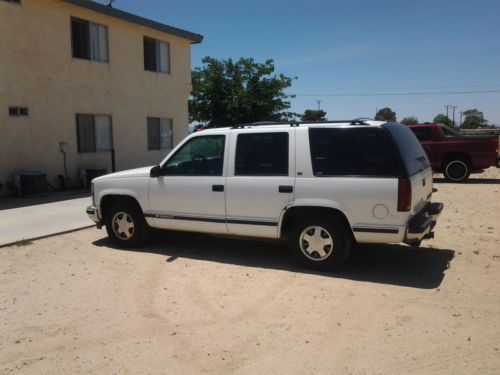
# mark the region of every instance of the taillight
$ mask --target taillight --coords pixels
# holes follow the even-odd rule
[[[398,212],[406,212],[410,211],[411,207],[411,201],[412,197],[410,180],[407,178],[398,178]]]

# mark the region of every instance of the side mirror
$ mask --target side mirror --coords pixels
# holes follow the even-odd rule
[[[152,178],[156,178],[161,176],[161,169],[160,165],[157,165],[153,167],[152,168],[150,171],[150,177]]]

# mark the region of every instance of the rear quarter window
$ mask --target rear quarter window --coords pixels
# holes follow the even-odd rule
[[[432,140],[432,129],[429,127],[411,127],[410,129],[415,135],[420,142],[423,142]]]
[[[390,151],[390,147],[383,128],[363,128],[347,127],[345,128],[309,128],[309,135],[312,165],[314,175],[319,177],[326,176],[396,176],[396,169]]]
[[[392,123],[394,124],[386,124],[381,126],[390,133],[395,143],[402,160],[406,168],[408,175],[412,176],[426,168],[430,168],[430,163],[424,150],[416,136],[409,128],[404,125]]]

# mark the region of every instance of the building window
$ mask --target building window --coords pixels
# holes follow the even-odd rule
[[[107,26],[97,24],[84,20],[75,18],[71,18],[72,48],[73,57],[90,60],[104,62],[109,62],[108,41],[108,31]]]
[[[148,146],[148,150],[173,149],[173,137],[172,120],[166,118],[148,117],[147,120]]]
[[[148,37],[144,37],[144,66],[145,70],[156,72],[166,73],[170,73],[170,53],[169,44],[165,42],[159,41]]]
[[[111,116],[103,115],[81,114],[76,115],[77,134],[78,152],[83,153],[91,152],[108,151],[112,149],[112,133]]]
[[[288,146],[289,140],[288,133],[263,133],[239,134],[237,138],[235,176],[288,176]]]
[[[29,112],[27,107],[18,107],[13,106],[9,107],[9,115],[12,116],[28,116]]]

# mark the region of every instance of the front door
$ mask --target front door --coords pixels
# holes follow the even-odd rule
[[[151,179],[149,189],[149,199],[151,210],[147,215],[153,218],[156,227],[167,229],[215,233],[227,233],[225,205],[225,185],[224,160],[226,143],[224,135],[211,135],[209,136],[198,136],[190,139],[161,166],[161,177]]]

